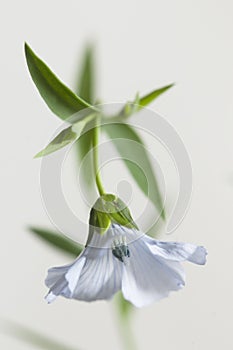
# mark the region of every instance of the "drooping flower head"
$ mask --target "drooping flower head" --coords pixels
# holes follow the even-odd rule
[[[169,292],[181,289],[185,283],[185,275],[181,262],[186,260],[201,265],[205,264],[207,251],[202,247],[187,243],[169,242],[163,242],[153,239],[140,231],[131,216],[129,209],[119,198],[110,194],[105,194],[99,198],[91,210],[89,224],[89,235],[85,248],[75,261],[68,265],[49,269],[45,283],[50,290],[45,299],[50,303],[59,295],[69,298],[86,301],[105,300],[111,299],[115,293],[121,290],[125,299],[138,307],[142,307],[167,296]]]

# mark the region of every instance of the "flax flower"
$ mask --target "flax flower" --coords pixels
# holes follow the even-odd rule
[[[185,284],[185,274],[181,262],[186,261],[201,265],[205,265],[207,252],[204,247],[186,243],[158,241],[141,232],[132,221],[128,209],[120,210],[118,204],[122,202],[114,196],[114,204],[119,210],[112,214],[111,210],[106,210],[103,215],[97,210],[92,210],[90,222],[91,227],[86,247],[77,259],[69,265],[49,269],[45,283],[49,289],[46,299],[49,304],[59,295],[71,299],[84,300],[82,301],[108,300],[112,298],[116,292],[122,291],[124,298],[137,307],[144,306],[168,296],[169,292],[180,290]]]

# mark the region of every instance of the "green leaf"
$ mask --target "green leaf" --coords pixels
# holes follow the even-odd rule
[[[84,52],[80,73],[78,79],[76,93],[80,95],[84,99],[90,103],[94,103],[95,96],[94,87],[94,59],[93,48],[89,45]],[[80,164],[84,158],[92,148],[93,132],[91,123],[88,123],[84,129],[81,136],[76,144],[76,145],[79,160]],[[87,185],[93,184],[93,181],[95,177],[93,168],[93,164],[92,155],[86,159],[85,166],[81,168],[82,173],[82,177]],[[89,176],[85,176],[88,172]]]
[[[45,148],[34,156],[37,158],[45,156],[54,152],[64,147],[76,139],[77,137],[76,133],[72,131],[72,126],[69,127],[61,131]]]
[[[91,150],[92,149],[93,131],[91,122],[88,122],[82,131],[81,135],[76,144],[77,153],[80,165],[86,156]],[[93,156],[91,152],[90,155],[86,158],[85,162],[85,166],[82,166],[80,169],[82,178],[88,186],[89,186],[94,183],[95,176],[94,172],[93,163]],[[85,175],[88,174],[88,176]]]
[[[86,124],[88,123],[95,118],[95,114],[92,113],[83,119],[78,122],[75,123],[69,127],[61,131],[45,148],[37,154],[34,158],[38,158],[52,153],[64,147],[80,137],[81,134]]]
[[[165,218],[165,213],[163,207],[163,203],[159,189],[158,183],[154,174],[154,172],[144,146],[143,142],[138,134],[130,125],[123,123],[111,123],[103,126],[104,130],[108,135],[114,144],[123,160],[126,166],[139,187],[144,193],[150,199],[161,215],[164,220]],[[138,147],[135,151],[135,146],[129,143],[126,148],[124,142],[119,142],[119,139],[124,139],[133,141],[142,146],[143,147]],[[140,167],[136,165],[134,161],[130,161],[130,159],[135,159],[135,152],[137,152],[137,158],[139,162]],[[146,179],[140,168],[141,167],[146,175]],[[150,192],[148,186],[148,182],[150,185]]]
[[[61,235],[56,233],[56,232],[41,228],[35,227],[29,227],[29,231],[37,237],[39,238],[46,243],[51,245],[55,248],[58,248],[64,252],[76,257],[80,254],[83,249],[84,248],[80,245],[65,237]]]
[[[140,98],[138,94],[137,94],[134,101],[128,102],[127,102],[119,113],[114,117],[116,120],[120,119],[125,119],[129,117],[135,113],[139,111],[144,107],[145,107],[152,102],[158,97],[169,89],[174,86],[174,84],[170,84],[158,89],[157,89],[146,95]]]
[[[148,94],[144,96],[139,99],[138,103],[140,106],[140,108],[147,106],[149,104],[162,94],[175,85],[174,84],[173,82],[172,84],[170,84],[161,88],[155,90]]]
[[[31,349],[35,349],[54,350],[77,350],[77,347],[71,347],[63,343],[62,343],[56,339],[56,340],[29,327],[26,327],[13,321],[4,320],[4,322],[2,322],[1,328],[11,337],[13,337],[22,341],[30,345]]]
[[[71,91],[67,86],[62,83],[42,60],[38,57],[36,55],[29,46],[25,42],[25,52],[27,63],[31,76],[41,95],[44,100],[50,109],[59,117],[64,120],[66,119],[75,113],[80,111],[86,108],[92,108],[88,103]]]
[[[92,46],[88,46],[85,51],[84,53],[83,60],[77,86],[76,93],[82,98],[92,104],[94,103],[95,96],[94,95],[94,61],[93,48]]]
[[[85,119],[84,119],[61,131],[44,149],[35,155],[35,159],[52,153],[64,147],[74,141],[74,140],[78,139],[84,127],[85,127],[86,123]]]

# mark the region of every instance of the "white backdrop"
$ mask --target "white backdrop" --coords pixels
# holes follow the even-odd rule
[[[28,234],[25,228],[28,224],[50,225],[41,202],[39,187],[39,172],[40,162],[32,158],[46,142],[60,122],[48,109],[39,96],[29,77],[23,53],[23,43],[25,39],[67,84],[74,82],[77,60],[87,40],[95,41],[98,60],[99,95],[107,102],[120,102],[133,97],[136,91],[148,92],[156,87],[175,81],[178,85],[156,102],[155,108],[173,124],[184,141],[191,157],[194,177],[194,191],[189,213],[172,238],[205,245],[209,253],[206,268],[186,264],[187,284],[184,290],[159,303],[136,312],[133,324],[137,340],[141,349],[213,349],[232,349],[232,305],[233,283],[232,273],[233,233],[232,207],[233,189],[233,168],[232,159],[233,139],[232,64],[233,60],[232,37],[233,27],[232,16],[233,6],[231,1],[146,0],[141,2],[119,0],[115,2],[105,0],[93,1],[42,1],[36,2],[23,0],[5,2],[1,12],[1,80],[1,191],[1,295],[0,302],[1,318],[15,321],[78,349],[120,349],[121,345],[111,313],[113,305],[103,302],[88,304],[60,299],[50,307],[42,300],[46,290],[43,281],[47,268],[67,262],[67,257],[47,247]],[[12,338],[2,330],[0,344],[2,349],[17,350],[33,349],[31,346]]]

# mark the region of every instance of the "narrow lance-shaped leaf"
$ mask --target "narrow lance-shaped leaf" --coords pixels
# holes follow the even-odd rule
[[[86,49],[83,56],[83,61],[81,66],[81,70],[78,77],[76,92],[80,96],[87,101],[93,105],[95,97],[94,86],[94,60],[93,47],[89,45]],[[76,142],[76,147],[79,159],[81,163],[92,147],[93,131],[89,122],[83,130],[82,134],[77,143]],[[92,184],[94,177],[95,179],[94,173],[92,161],[93,161],[92,156],[90,156],[86,159],[85,166],[80,169],[82,172],[82,178],[89,186],[91,182]],[[86,177],[83,172],[87,173],[90,175]]]
[[[93,48],[92,46],[88,46],[85,51],[84,53],[83,60],[77,83],[76,92],[82,98],[89,103],[93,104],[95,99],[94,92],[95,79],[94,74],[94,59]]]
[[[46,146],[43,150],[36,154],[35,158],[37,158],[45,156],[54,152],[66,146],[75,140],[78,139],[81,133],[87,122],[87,118],[78,122],[63,130]]]
[[[13,321],[4,320],[1,325],[4,332],[10,336],[22,341],[27,344],[26,348],[29,349],[56,350],[78,350],[75,345],[75,348],[61,342],[56,339],[54,339],[29,327],[26,327],[20,324]]]
[[[72,126],[69,127],[61,131],[45,148],[34,156],[37,158],[45,156],[54,152],[64,147],[76,139],[77,137],[76,133],[72,131]]]
[[[137,93],[135,100],[130,102],[127,102],[122,109],[115,118],[127,118],[129,117],[136,112],[137,112],[148,105],[152,102],[162,94],[174,86],[174,84],[170,84],[158,89],[157,89],[146,95],[142,97],[139,97]]]
[[[159,213],[161,213],[162,218],[165,218],[165,213],[163,207],[163,203],[159,189],[159,186],[157,181],[147,153],[143,144],[143,142],[138,134],[130,125],[123,123],[104,124],[104,129],[116,147],[120,155],[123,159],[126,166],[139,187],[144,193],[152,202],[157,209]],[[137,143],[139,147],[135,150],[136,145],[129,142],[126,147],[125,142],[119,142],[119,139],[131,140]],[[145,174],[143,174],[141,168],[133,161],[129,161],[135,159],[135,151],[139,162],[139,163]],[[150,186],[148,189],[148,182]]]
[[[138,104],[139,104],[141,108],[146,106],[155,100],[155,99],[168,90],[175,85],[174,84],[173,82],[172,84],[170,84],[161,88],[157,89],[146,95],[140,98]]]
[[[73,92],[64,84],[60,81],[45,63],[38,57],[36,55],[29,46],[25,42],[25,52],[27,63],[31,76],[41,95],[44,100],[50,109],[59,117],[64,120],[83,109],[88,108],[92,108],[87,102],[78,96]]]
[[[83,249],[83,247],[82,246],[63,236],[57,233],[56,232],[41,228],[35,227],[29,227],[29,232],[30,232],[43,241],[48,244],[54,247],[54,248],[58,248],[64,252],[76,257],[80,254]]]

